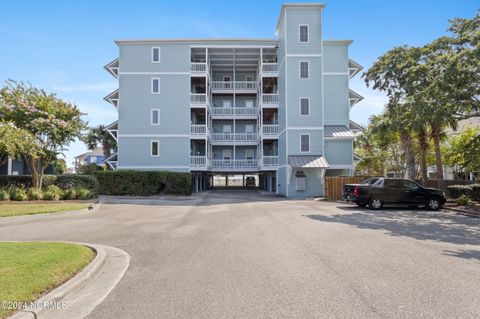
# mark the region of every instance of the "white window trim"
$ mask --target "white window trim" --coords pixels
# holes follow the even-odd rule
[[[306,191],[306,176],[303,176],[299,177],[295,177],[296,181],[296,191]],[[303,187],[304,185],[303,189],[300,188],[298,184],[300,179],[303,179]]]
[[[161,82],[160,78],[156,77],[152,78],[151,79],[151,94],[160,94],[160,88]],[[153,86],[154,80],[158,80],[158,92],[154,92],[153,87],[154,89],[154,84]]]
[[[298,43],[303,44],[308,44],[309,42],[310,35],[309,24],[299,24],[298,31]],[[306,42],[302,42],[301,39],[301,28],[302,26],[306,26],[307,28],[307,40]]]
[[[310,65],[309,61],[305,60],[300,60],[298,65],[299,67],[299,79],[302,80],[308,80],[310,77]],[[301,75],[301,63],[307,63],[307,70],[308,76],[306,78],[302,78]]]
[[[232,82],[232,76],[228,75],[227,76],[223,76],[223,82]],[[226,78],[230,79],[227,81]]]
[[[160,144],[159,140],[151,140],[150,143],[150,156],[153,157],[159,157],[160,151]],[[153,143],[157,143],[157,155],[153,155]]]
[[[310,97],[300,97],[299,100],[299,112],[300,116],[310,116]],[[302,114],[302,105],[301,103],[302,99],[307,99],[308,101],[308,113],[306,114]]]
[[[151,125],[155,126],[159,126],[160,124],[160,109],[151,109]],[[158,115],[158,123],[155,124],[153,120],[154,120],[154,115],[153,117],[154,111],[157,111]]]
[[[151,63],[160,63],[161,59],[161,51],[160,47],[152,47],[151,50]],[[158,61],[154,61],[154,50],[157,49],[158,49]]]
[[[300,134],[300,153],[310,153],[311,147],[311,143],[310,134],[308,133],[304,133]],[[304,136],[307,135],[308,137],[308,151],[302,151],[302,136]]]

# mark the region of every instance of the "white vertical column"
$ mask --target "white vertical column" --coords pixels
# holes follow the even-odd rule
[[[12,171],[13,167],[12,158],[10,157],[8,157],[7,171],[7,175],[12,175]]]

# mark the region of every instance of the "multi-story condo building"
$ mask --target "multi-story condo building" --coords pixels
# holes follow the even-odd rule
[[[261,189],[292,197],[322,196],[324,175],[351,174],[353,169],[353,141],[355,134],[350,125],[349,110],[362,97],[349,89],[349,80],[362,69],[348,57],[349,40],[323,40],[322,35],[322,12],[324,4],[305,4],[286,4],[282,6],[276,30],[276,39],[176,39],[120,40],[115,41],[119,48],[119,58],[106,65],[105,69],[119,80],[119,89],[104,98],[118,109],[119,119],[107,127],[118,143],[118,152],[105,161],[116,169],[158,170],[191,172],[194,191],[202,190],[212,184],[214,176],[234,174],[254,174]]]

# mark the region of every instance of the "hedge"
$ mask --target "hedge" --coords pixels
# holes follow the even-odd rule
[[[98,189],[98,182],[94,176],[90,175],[81,175],[68,174],[64,175],[44,175],[43,180],[42,187],[45,188],[49,187],[51,185],[57,185],[60,189],[65,190],[72,188],[85,188],[89,190],[94,193],[96,193]],[[32,180],[30,175],[12,175],[8,176],[0,176],[0,187],[19,187],[28,188],[32,187]]]
[[[478,201],[480,201],[480,184],[473,184],[471,185],[470,185],[472,189],[472,199]]]
[[[458,198],[463,195],[467,196],[472,199],[472,195],[473,193],[471,185],[451,185],[446,187],[450,196],[455,199]]]
[[[172,194],[191,195],[191,176],[189,173],[172,172],[145,171],[138,171],[122,170],[120,171],[106,171],[96,172],[95,175],[99,183],[99,190],[100,194],[111,195],[131,195],[148,196],[157,194],[163,191],[168,194]]]

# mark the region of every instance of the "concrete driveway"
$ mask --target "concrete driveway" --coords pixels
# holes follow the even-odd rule
[[[131,254],[131,265],[124,278],[104,301],[90,314],[89,318],[397,318],[480,318],[480,220],[446,212],[430,212],[419,210],[389,209],[378,212],[343,204],[312,201],[296,201],[250,192],[215,192],[196,195],[189,199],[161,200],[106,200],[112,204],[102,204],[99,210],[92,212],[7,218],[0,219],[0,240],[59,240],[88,242],[118,247]]]

